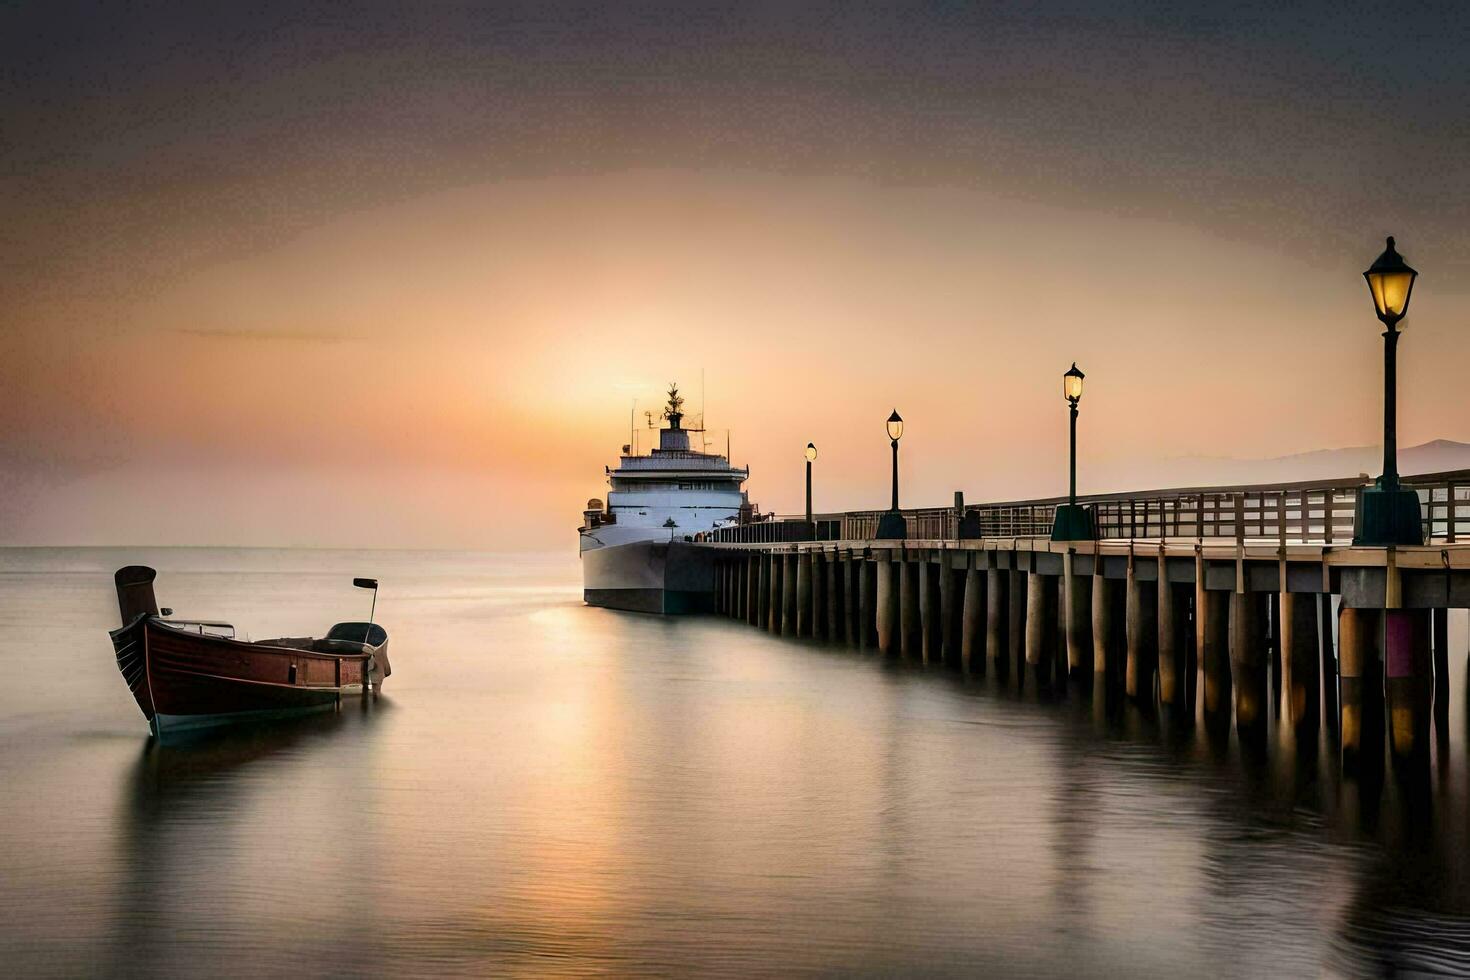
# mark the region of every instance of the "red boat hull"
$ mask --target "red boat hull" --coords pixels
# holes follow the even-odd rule
[[[201,727],[255,718],[332,708],[344,697],[361,697],[387,674],[386,651],[357,644],[335,644],[356,647],[364,652],[325,652],[308,648],[313,644],[331,647],[332,641],[288,640],[251,643],[174,628],[154,616],[143,614],[111,635],[120,672],[155,734],[179,728]]]

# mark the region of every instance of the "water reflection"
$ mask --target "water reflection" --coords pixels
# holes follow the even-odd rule
[[[333,766],[310,765],[310,776],[297,782],[286,806],[275,797],[280,781],[295,782],[293,771],[314,752],[340,753],[346,744],[369,737],[377,716],[392,710],[391,700],[381,697],[346,701],[338,709],[271,724],[171,734],[164,740],[145,738],[122,784],[116,815],[116,889],[109,918],[111,941],[104,957],[111,975],[172,975],[212,966],[229,975],[252,961],[251,945],[299,936],[313,926],[337,920],[347,926],[370,893],[370,879],[352,872],[359,862],[371,864],[373,856],[358,843],[357,813],[334,798],[344,787]],[[302,826],[297,808],[329,817],[328,832]],[[353,963],[352,942],[342,943],[343,967]],[[290,888],[290,879],[311,879],[312,886],[297,892]],[[332,902],[315,907],[310,899],[329,896]],[[359,932],[360,926],[346,928],[345,936]]]
[[[253,975],[914,973],[963,975],[1230,976],[1347,974],[1465,969],[1467,886],[1464,633],[1450,660],[1455,701],[1436,713],[1430,765],[1413,779],[1382,762],[1345,775],[1330,723],[1300,738],[1272,706],[1260,744],[1242,746],[1233,726],[1204,727],[1202,693],[1193,698],[1195,724],[1141,710],[1113,683],[1037,684],[919,669],[832,644],[788,642],[722,619],[661,620],[583,608],[558,576],[502,558],[386,555],[342,559],[396,583],[385,609],[397,653],[392,691],[375,704],[265,729],[223,731],[164,746],[151,745],[88,615],[63,602],[19,644],[0,637],[0,669],[46,655],[70,677],[65,689],[44,687],[39,672],[11,671],[20,686],[1,693],[0,745],[0,952],[23,974]],[[223,580],[244,566],[254,584],[307,609],[337,574],[262,566],[257,554],[188,552],[179,593],[238,595]],[[26,601],[61,593],[40,575]],[[109,561],[98,562],[97,585],[106,595]]]

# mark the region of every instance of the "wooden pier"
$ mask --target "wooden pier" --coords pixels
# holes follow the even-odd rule
[[[1382,757],[1385,736],[1393,759],[1410,770],[1427,765],[1430,719],[1447,698],[1447,609],[1470,608],[1470,543],[1461,543],[1470,513],[1470,471],[1404,479],[1420,492],[1426,516],[1424,546],[1355,547],[1351,543],[1354,485],[1349,481],[1266,488],[1210,488],[1078,499],[1093,510],[1098,539],[1063,542],[1048,539],[1052,499],[904,512],[911,538],[875,541],[873,511],[729,527],[700,538],[712,552],[716,611],[778,633],[873,649],[883,655],[1060,690],[1071,680],[1115,690],[1164,718],[1226,732],[1232,724],[1244,746],[1263,743],[1271,709],[1300,736],[1313,737],[1324,722],[1339,736],[1345,765]]]

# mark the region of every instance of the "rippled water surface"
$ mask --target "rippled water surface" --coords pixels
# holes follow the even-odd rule
[[[664,619],[583,608],[575,556],[183,550],[0,550],[0,960],[12,975],[670,974],[889,973],[1133,976],[1310,976],[1470,970],[1464,620],[1452,617],[1452,699],[1426,784],[1341,779],[1327,728],[1318,745],[1295,747],[1277,733],[1263,761],[1191,730],[1166,732],[1135,712],[1075,690],[1059,702],[819,643],[784,641],[721,618]],[[159,601],[183,616],[227,619],[254,636],[311,634],[366,613],[366,594],[349,587],[353,574],[382,579],[378,618],[389,629],[394,671],[378,701],[278,726],[156,746],[116,670],[105,631],[117,625],[110,571],[135,560],[157,566]]]

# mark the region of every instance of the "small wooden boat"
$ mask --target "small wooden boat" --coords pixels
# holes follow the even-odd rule
[[[346,697],[361,697],[377,692],[390,672],[386,630],[371,621],[338,623],[322,638],[279,638],[250,642],[236,639],[234,627],[229,623],[171,618],[172,610],[157,607],[153,587],[156,571],[144,566],[127,566],[114,573],[122,627],[110,632],[118,667],[154,734],[329,709]],[[374,590],[374,614],[377,583],[371,579],[356,579],[353,584]]]

